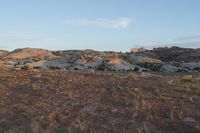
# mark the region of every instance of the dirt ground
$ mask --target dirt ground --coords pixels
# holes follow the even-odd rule
[[[166,73],[137,73],[131,72],[127,73],[105,72],[92,72],[94,73],[85,72],[57,70],[12,70],[0,69],[0,133],[81,133],[167,133],[200,133],[200,74]]]

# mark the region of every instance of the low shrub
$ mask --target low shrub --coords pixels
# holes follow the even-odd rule
[[[182,80],[186,82],[192,82],[193,78],[193,76],[191,75],[186,75],[182,77]]]
[[[132,70],[135,71],[136,71],[136,72],[140,70],[138,67],[136,67]]]
[[[34,67],[30,64],[26,64],[25,66],[24,64],[24,67],[21,68],[27,70],[32,70],[33,68]]]
[[[49,68],[52,70],[55,70],[62,69],[56,66],[50,66]]]

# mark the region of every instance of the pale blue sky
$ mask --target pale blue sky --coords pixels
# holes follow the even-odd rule
[[[174,45],[175,44],[179,46],[190,47],[200,47],[200,0],[0,0],[0,49],[6,49],[10,50],[21,47],[32,47],[45,48],[54,50],[63,49],[88,49],[103,50],[128,51],[130,48],[142,46],[149,48],[156,46]]]

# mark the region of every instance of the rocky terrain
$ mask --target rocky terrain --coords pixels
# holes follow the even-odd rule
[[[194,49],[174,47],[169,48],[165,47],[166,48],[155,48],[152,50],[146,50],[143,48],[137,48],[131,49],[131,51],[126,53],[110,52],[102,52],[91,50],[77,50],[55,51],[51,51],[40,49],[30,48],[18,49],[11,52],[4,51],[0,51],[0,64],[6,67],[18,69],[21,69],[28,65],[33,68],[37,68],[37,69],[41,68],[59,69],[92,71],[96,70],[107,71],[148,71],[171,72],[200,72],[200,49]]]
[[[77,50],[55,51],[27,48],[15,50],[11,52],[0,50],[0,133],[200,133],[200,49],[189,49],[174,47],[170,48],[159,48],[148,50],[143,48],[133,49],[129,52],[125,53],[115,52],[103,52],[91,50]]]

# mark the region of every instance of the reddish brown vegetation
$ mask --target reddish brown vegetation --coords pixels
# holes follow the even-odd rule
[[[191,80],[182,80],[183,74],[175,75],[175,74],[139,73],[110,73],[100,72],[94,73],[68,72],[61,70],[22,70],[18,71],[1,69],[0,76],[0,133],[15,133],[19,132],[24,133],[30,132],[37,133],[57,133],[68,132],[74,133],[78,132],[101,133],[111,132],[124,133],[131,133],[135,132],[142,133],[155,133],[164,132],[168,133],[187,132],[200,132],[200,82],[199,75],[193,75]]]

